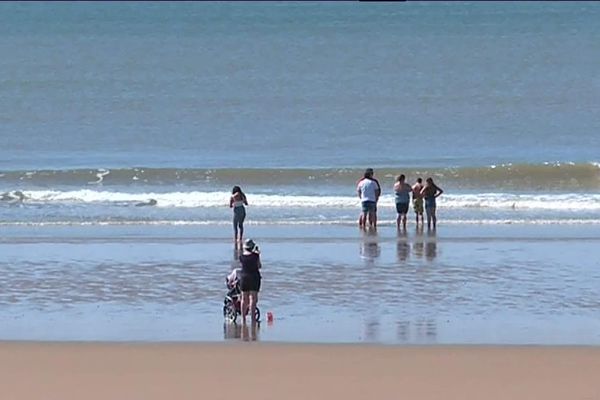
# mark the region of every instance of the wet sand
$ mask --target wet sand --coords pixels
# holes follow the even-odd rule
[[[0,344],[0,385],[3,399],[108,399],[112,398],[141,399],[228,399],[241,397],[247,399],[354,399],[377,398],[463,399],[600,399],[600,347],[417,347],[350,345],[265,344],[257,343],[215,344],[144,344],[5,342]]]
[[[264,316],[271,311],[275,319],[273,325],[263,324],[258,333],[258,342],[323,343],[373,343],[407,345],[600,345],[600,273],[596,261],[600,254],[600,226],[542,226],[443,226],[435,235],[412,230],[400,236],[394,228],[384,227],[375,235],[364,235],[354,226],[293,227],[249,225],[248,230],[262,249],[263,277],[259,306]],[[229,226],[185,227],[93,226],[89,227],[16,227],[5,230],[0,242],[0,340],[117,342],[122,341],[226,342],[239,340],[240,333],[223,323],[224,278],[237,263]]]

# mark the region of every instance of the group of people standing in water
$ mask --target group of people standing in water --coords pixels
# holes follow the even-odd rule
[[[407,184],[405,174],[400,174],[395,180],[393,187],[394,197],[397,215],[396,226],[405,230],[407,225],[407,216],[411,201],[415,215],[417,227],[424,225],[424,212],[427,218],[428,229],[436,229],[437,224],[436,207],[436,199],[445,192],[429,176],[424,185],[422,178],[418,177],[413,185]],[[357,183],[356,190],[361,203],[361,211],[358,222],[360,229],[377,228],[377,205],[382,192],[380,183],[374,176],[373,168],[367,168],[362,177]],[[234,240],[237,246],[242,246],[244,230],[243,224],[246,216],[245,208],[248,204],[247,198],[239,186],[234,185],[228,206],[233,209]]]
[[[444,192],[441,188],[435,184],[431,177],[427,178],[424,185],[420,176],[412,186],[406,182],[406,178],[403,173],[396,178],[393,188],[395,199],[395,203],[397,214],[396,224],[398,229],[406,230],[407,220],[407,216],[412,194],[412,201],[413,207],[416,217],[416,224],[419,228],[419,222],[424,226],[424,220],[423,216],[424,210],[427,217],[427,223],[428,229],[436,229],[437,222],[436,211],[436,199]],[[382,192],[380,183],[374,176],[374,172],[372,168],[368,168],[361,179],[357,182],[357,193],[361,203],[362,210],[358,222],[360,228],[363,229],[369,228],[376,229],[377,225],[377,204]]]
[[[417,227],[424,225],[424,212],[427,218],[428,229],[436,229],[437,224],[436,207],[436,199],[445,192],[436,185],[431,177],[427,177],[425,185],[419,176],[413,185],[407,184],[405,174],[400,174],[395,180],[393,187],[394,197],[397,215],[396,226],[405,230],[407,225],[407,216],[411,201],[415,215]],[[362,177],[357,183],[356,190],[361,203],[361,211],[358,222],[360,229],[377,228],[377,205],[382,192],[380,183],[374,176],[373,168],[367,168]],[[234,242],[241,247],[243,240],[244,229],[243,225],[246,215],[245,207],[248,203],[247,197],[239,186],[234,186],[230,197],[229,206],[233,211]]]
[[[236,273],[239,277],[242,294],[241,307],[243,324],[246,320],[246,316],[249,312],[255,324],[254,316],[261,284],[261,265],[259,248],[252,239],[243,240],[244,232],[244,221],[246,217],[246,212],[245,208],[248,204],[247,197],[239,186],[234,186],[230,197],[229,206],[233,211],[234,240],[236,248],[241,247],[242,253],[239,257],[240,269]],[[427,218],[428,229],[435,229],[437,224],[436,209],[436,198],[442,194],[443,190],[435,184],[432,178],[427,178],[424,185],[420,176],[413,185],[407,184],[405,175],[401,174],[396,178],[393,188],[397,215],[396,224],[398,229],[406,230],[407,222],[407,216],[411,199],[416,218],[417,227],[424,225],[424,211]],[[357,193],[361,203],[361,212],[358,223],[361,229],[377,228],[377,205],[382,192],[379,182],[374,176],[373,168],[368,168],[357,184]]]

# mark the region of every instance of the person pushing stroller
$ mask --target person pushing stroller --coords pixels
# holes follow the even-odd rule
[[[243,248],[243,252],[239,259],[242,268],[236,268],[226,277],[226,283],[229,290],[225,300],[224,309],[224,316],[234,323],[238,313],[242,315],[242,322],[246,323],[246,314],[250,312],[252,323],[258,322],[260,317],[260,312],[257,306],[258,294],[261,284],[261,276],[260,271],[261,265],[259,248],[252,239],[247,239],[244,243]]]

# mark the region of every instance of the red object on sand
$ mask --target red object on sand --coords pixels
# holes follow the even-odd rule
[[[273,320],[273,316],[272,312],[267,312],[267,322],[272,322]]]

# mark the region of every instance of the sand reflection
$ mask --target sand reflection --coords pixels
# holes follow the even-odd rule
[[[223,326],[224,332],[224,338],[225,340],[236,339],[240,339],[241,337],[241,328],[242,328],[241,324],[239,324],[224,322]]]
[[[437,241],[436,232],[434,231],[429,231],[427,234],[427,240],[425,246],[425,256],[428,261],[433,261],[437,256]]]
[[[240,263],[239,258],[241,254],[241,249],[236,245],[234,245],[232,263],[231,262],[232,269],[240,267]]]
[[[260,324],[245,324],[229,323],[225,322],[223,326],[224,328],[224,339],[229,340],[236,339],[244,341],[257,341],[259,337]]]
[[[365,340],[367,341],[371,341],[375,342],[378,341],[380,324],[378,320],[374,319],[371,319],[366,321],[365,330]]]
[[[423,258],[424,254],[424,243],[423,232],[422,228],[417,228],[415,232],[415,236],[413,246],[413,252],[415,257],[418,258]]]
[[[407,234],[404,230],[404,232],[399,232],[398,234],[397,249],[396,247],[397,253],[397,258],[400,263],[405,262],[409,258],[410,252],[410,243],[409,243]]]
[[[253,323],[249,324],[242,324],[241,333],[241,339],[244,341],[257,341],[258,339],[258,335],[260,324],[258,323]]]
[[[396,324],[396,338],[399,343],[432,343],[437,341],[437,324],[435,319],[420,318],[415,321],[405,320],[399,320]]]
[[[374,262],[381,254],[381,250],[380,246],[378,242],[378,237],[376,231],[368,231],[364,233],[362,243],[361,241],[360,254],[361,258],[365,259],[370,263]]]

